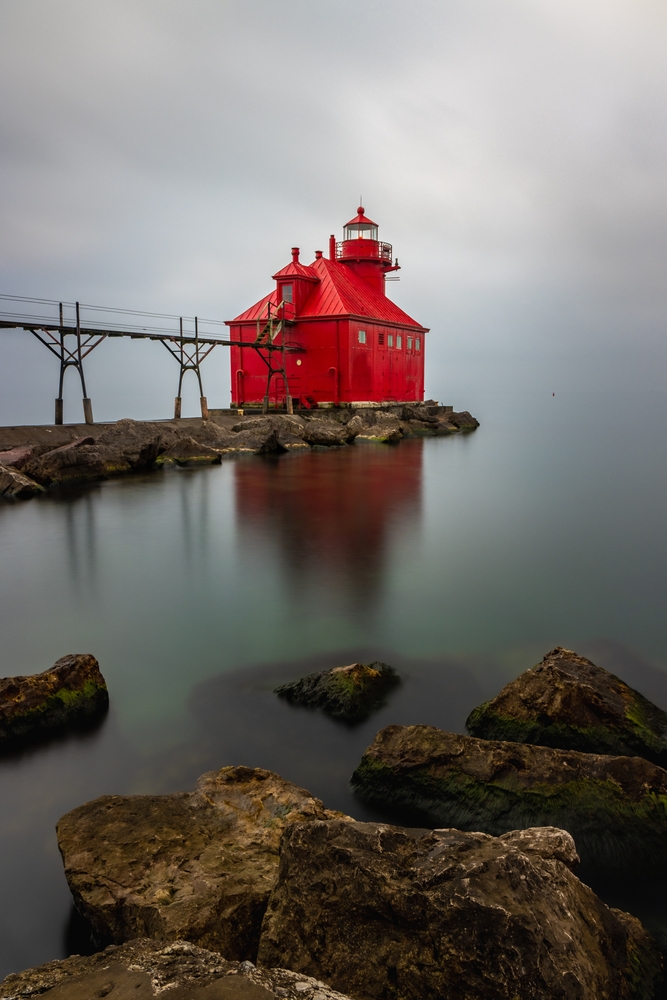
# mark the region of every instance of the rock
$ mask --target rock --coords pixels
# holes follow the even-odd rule
[[[526,671],[503,688],[495,698],[475,708],[465,724],[472,735],[488,739],[508,740],[601,754],[641,756],[663,767],[667,766],[667,714],[617,677],[571,650],[558,647],[545,656],[540,664]]]
[[[127,465],[130,470],[147,468],[154,464],[161,448],[161,432],[158,425],[125,418],[118,421],[103,432],[97,440],[97,444],[104,458],[107,474],[113,474],[116,470],[124,472]]]
[[[467,411],[449,412],[444,415],[444,422],[454,426],[460,430],[473,430],[479,427],[479,421],[475,418]]]
[[[664,871],[667,867],[667,771],[639,757],[611,757],[508,742],[487,741],[449,733],[430,726],[391,726],[379,731],[352,777],[352,785],[364,799],[396,808],[417,810],[427,822],[498,835],[515,828],[550,825],[565,829],[573,836],[582,859],[600,868],[633,871]]]
[[[401,440],[403,434],[400,420],[395,415],[374,411],[375,421],[369,425],[365,425],[361,431],[355,438],[355,442],[388,443],[396,443]]]
[[[180,941],[166,945],[144,938],[119,946],[110,946],[104,951],[88,957],[74,956],[9,976],[0,983],[0,1000],[16,1000],[20,998],[43,997],[47,1000],[94,1000],[101,997],[110,1000],[144,1000],[163,995],[171,1000],[236,1000],[269,1000],[273,997],[291,1000],[348,1000],[341,994],[311,978],[283,969],[259,969],[249,962],[229,962],[217,954]]]
[[[232,431],[239,432],[250,430],[257,433],[261,430],[267,433],[275,431],[277,436],[278,450],[292,451],[297,450],[308,450],[309,444],[304,440],[305,422],[302,418],[290,415],[276,414],[246,418],[238,422],[232,427]]]
[[[160,450],[161,438],[154,424],[122,419],[105,430],[96,440],[92,436],[78,438],[66,444],[33,457],[27,461],[24,471],[38,482],[44,485],[90,479],[96,479],[146,468],[154,463]]]
[[[67,879],[78,910],[90,923],[99,943],[118,943],[144,935],[162,941],[184,939],[223,954],[227,959],[255,961],[262,918],[277,875],[279,841],[284,828],[291,823],[335,816],[306,791],[265,770],[242,767],[227,767],[202,775],[194,792],[155,796],[105,796],[71,811],[60,820],[57,831]]]
[[[344,428],[346,436],[346,440],[349,442],[355,439],[357,435],[363,431],[365,425],[361,417],[357,414],[356,414],[344,424]]]
[[[177,465],[219,464],[221,460],[221,452],[205,444],[197,442],[192,436],[180,438],[160,455],[157,460],[158,464]]]
[[[17,447],[4,451],[0,451],[0,465],[13,467],[17,469],[21,469],[33,453],[33,448],[29,446]]]
[[[49,669],[35,675],[7,677],[0,679],[0,746],[6,746],[39,733],[50,732],[98,717],[108,707],[108,694],[106,684],[96,659],[91,654],[71,654],[61,658]]]
[[[224,453],[240,453],[265,454],[278,453],[285,450],[280,443],[277,429],[269,427],[253,427],[234,433],[223,447]]]
[[[450,829],[428,830],[332,820],[290,826],[283,839],[279,878],[264,919],[258,961],[268,966],[280,963],[366,1000],[421,1000],[443,998],[474,1000],[619,1000],[655,997],[661,973],[661,960],[655,944],[636,918],[605,906],[559,858],[567,833],[526,831],[524,841]],[[530,849],[530,834],[543,850]]]
[[[0,464],[0,497],[15,498],[26,498],[44,491],[42,486],[16,468]]]
[[[323,709],[328,714],[349,723],[357,723],[365,720],[372,712],[383,704],[388,693],[401,682],[393,667],[381,662],[374,662],[369,664],[355,663],[308,675],[297,681],[282,685],[274,690],[277,695],[295,704]]]
[[[348,431],[346,426],[335,420],[324,419],[316,417],[308,420],[304,430],[304,440],[312,446],[339,446],[345,444],[348,438]]]
[[[26,462],[23,472],[42,485],[47,486],[55,482],[66,482],[74,480],[103,478],[106,474],[106,467],[101,454],[92,437],[82,437],[30,459]]]

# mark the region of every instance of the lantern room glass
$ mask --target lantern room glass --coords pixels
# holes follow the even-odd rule
[[[344,240],[362,239],[378,241],[378,226],[360,222],[358,223],[350,223],[344,227]]]

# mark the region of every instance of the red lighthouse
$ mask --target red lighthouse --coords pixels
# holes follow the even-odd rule
[[[377,224],[365,216],[363,207],[359,207],[357,215],[345,225],[343,242],[330,238],[328,259],[318,250],[311,265],[300,264],[298,248],[292,248],[292,261],[272,276],[276,284],[272,292],[228,323],[230,330],[231,347],[232,405],[292,408],[292,404],[306,407],[423,400],[425,336],[428,331],[387,298],[385,289],[386,273],[398,270],[398,261],[393,262],[392,245],[379,241]]]

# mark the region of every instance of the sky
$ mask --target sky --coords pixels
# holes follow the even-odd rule
[[[667,6],[657,0],[391,0],[95,0],[0,0],[0,292],[220,319],[232,318],[271,289],[270,275],[290,260],[290,247],[299,246],[307,263],[355,213],[360,198],[402,264],[399,281],[388,286],[390,297],[429,330],[426,395],[462,408],[485,392],[667,391],[667,170]],[[170,417],[179,374],[176,363],[158,343],[106,341],[86,360],[88,389],[97,419]],[[0,424],[50,422],[57,389],[58,363],[29,333],[0,331]],[[205,392],[212,407],[229,404],[228,354],[217,347],[203,366]],[[81,420],[81,388],[69,371],[65,391],[65,420]],[[198,389],[189,375],[183,413],[197,413]]]

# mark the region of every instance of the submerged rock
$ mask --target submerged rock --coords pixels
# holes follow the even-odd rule
[[[0,497],[16,498],[25,498],[36,495],[37,493],[44,492],[44,488],[28,476],[14,467],[0,464]]]
[[[54,731],[95,718],[108,707],[108,696],[106,683],[100,671],[98,661],[91,654],[71,654],[61,658],[50,668],[38,674],[0,678],[0,747],[7,746],[36,734]]]
[[[349,723],[361,722],[384,703],[386,695],[401,682],[393,667],[378,661],[369,664],[355,663],[308,675],[301,679],[276,688],[275,693],[292,703],[304,706],[320,708],[333,717]]]
[[[66,875],[77,909],[90,923],[99,943],[117,943],[144,936],[163,941],[185,939],[236,960],[255,960],[260,929],[269,894],[277,879],[279,842],[284,828],[291,823],[335,816],[306,791],[268,771],[243,767],[227,767],[201,776],[194,792],[152,796],[105,796],[71,811],[58,822],[57,833]]]
[[[273,996],[295,1000],[306,997],[312,1000],[346,1000],[344,995],[311,978],[283,969],[259,969],[249,962],[229,962],[219,955],[182,941],[166,945],[147,939],[139,939],[120,946],[110,946],[104,951],[88,957],[74,956],[6,977],[0,984],[0,1000],[16,1000],[20,998],[43,997],[47,1000],[94,1000],[105,997],[111,1000],[147,1000],[160,995],[177,1000],[244,1000],[270,1000]]]
[[[364,799],[396,808],[415,810],[436,826],[451,826],[498,835],[515,828],[550,825],[565,829],[573,836],[582,859],[599,867],[649,872],[667,869],[667,771],[639,757],[611,757],[508,742],[487,741],[449,733],[430,726],[391,726],[379,731],[351,778],[353,787]]]
[[[661,973],[661,959],[653,941],[635,917],[607,907],[568,868],[577,855],[569,835],[559,830],[529,830],[499,838],[449,829],[427,830],[334,820],[292,825],[283,838],[279,878],[264,919],[258,959],[264,965],[282,964],[347,990],[356,997],[383,1000],[424,1000],[440,998],[487,1000],[623,1000],[655,997]]]
[[[507,740],[602,754],[641,756],[662,766],[667,766],[667,714],[617,677],[571,650],[558,647],[545,656],[540,664],[526,671],[503,688],[495,698],[475,708],[467,720],[466,727],[472,735],[486,739]]]

